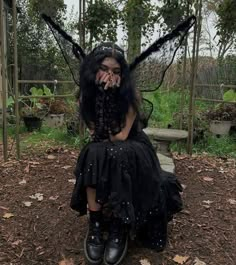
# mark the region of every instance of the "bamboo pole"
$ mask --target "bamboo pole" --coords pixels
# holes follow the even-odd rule
[[[227,101],[214,99],[200,98],[196,97],[195,100],[198,101],[213,102],[219,103],[232,104],[236,104],[236,102],[234,101]]]
[[[185,40],[184,47],[184,55],[183,72],[183,82],[181,91],[180,110],[180,115],[179,128],[182,129],[183,127],[183,119],[184,109],[185,93],[187,85],[186,80],[186,76],[187,58],[188,40],[188,35],[187,35]],[[187,15],[189,15],[189,11],[190,7],[188,2],[187,9]]]
[[[27,96],[19,96],[19,99],[24,99],[39,98],[62,98],[69,97],[73,97],[76,95],[72,94],[67,94],[63,95],[41,95],[43,96],[39,95],[35,96],[31,95]]]
[[[19,96],[18,77],[18,59],[17,40],[17,15],[16,0],[12,0],[13,14],[13,29],[14,49],[14,81],[13,83],[15,95],[15,105],[16,125],[16,133],[15,131],[16,137],[16,143],[17,159],[20,159],[20,136],[19,138],[20,124],[19,105]]]
[[[231,85],[217,84],[197,84],[194,86],[199,87],[214,87],[229,88],[236,88],[236,85]]]
[[[193,83],[192,104],[192,113],[191,118],[192,116],[191,126],[192,124],[191,136],[190,141],[191,139],[190,145],[189,152],[190,150],[189,154],[192,155],[193,139],[194,122],[195,114],[195,106],[196,88],[196,80],[198,67],[200,42],[202,25],[202,0],[199,0],[199,9],[198,13],[197,32],[197,40],[196,51],[195,64],[194,79]]]
[[[56,83],[65,84],[69,83],[67,84],[74,84],[74,81],[56,81],[55,83],[55,80],[18,80],[18,83],[23,84],[30,84],[34,83],[37,84],[35,83],[42,84],[54,84]]]
[[[4,27],[5,23],[4,6],[4,1],[2,0],[0,0],[0,26],[1,46],[1,66],[2,82],[2,115],[3,135],[3,151],[4,161],[8,160],[7,159],[7,155],[8,151],[7,152],[8,147],[7,130],[7,115],[6,110],[7,106],[6,89],[7,89],[6,82],[6,67],[5,48],[5,32],[6,34]]]
[[[194,26],[194,38],[193,42],[192,61],[192,67],[190,85],[190,95],[189,110],[188,129],[188,133],[187,150],[188,154],[192,155],[192,151],[193,135],[193,117],[194,99],[195,87],[196,67],[196,51],[197,41],[198,23],[198,19],[195,25]],[[199,1],[197,1],[197,16],[198,17],[199,11]]]

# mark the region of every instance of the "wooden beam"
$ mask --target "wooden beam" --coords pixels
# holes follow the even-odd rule
[[[15,96],[15,105],[16,125],[16,129],[15,133],[16,137],[16,143],[17,159],[20,159],[20,136],[19,138],[20,124],[19,105],[19,96],[18,77],[18,60],[17,41],[17,13],[16,0],[12,0],[13,16],[13,30],[14,50],[14,77],[13,84]]]
[[[6,51],[6,36],[5,21],[6,17],[4,13],[4,4],[3,0],[0,0],[0,27],[1,47],[1,62],[2,70],[1,68],[2,76],[2,116],[3,136],[3,151],[4,161],[8,160],[7,159],[8,154],[8,150],[7,127],[7,103],[6,88],[7,90],[6,81],[6,57],[5,59]]]

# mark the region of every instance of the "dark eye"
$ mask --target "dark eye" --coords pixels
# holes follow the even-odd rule
[[[114,69],[113,72],[114,74],[119,75],[121,74],[121,70],[119,69]]]
[[[104,71],[108,71],[108,68],[104,65],[100,65],[100,70]]]

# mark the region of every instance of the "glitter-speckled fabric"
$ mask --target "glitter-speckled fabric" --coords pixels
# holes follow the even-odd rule
[[[162,244],[166,239],[167,222],[172,218],[173,214],[181,210],[182,206],[182,202],[180,196],[181,186],[177,180],[175,175],[165,172],[161,169],[160,164],[154,149],[145,133],[137,130],[137,123],[135,122],[131,131],[129,137],[126,141],[108,142],[90,142],[83,148],[79,156],[75,170],[76,182],[72,196],[71,203],[71,207],[82,215],[87,214],[87,208],[86,187],[89,186],[96,188],[96,198],[97,202],[107,207],[116,216],[122,219],[124,223],[129,224],[133,231],[140,231],[140,237],[144,241],[146,246],[153,248],[160,249],[164,248],[165,242]]]

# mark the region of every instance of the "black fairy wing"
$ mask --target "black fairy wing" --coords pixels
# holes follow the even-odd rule
[[[195,24],[196,20],[196,16],[191,16],[186,20],[182,23],[177,26],[173,31],[157,40],[148,48],[139,55],[130,65],[130,69],[133,73],[136,81],[136,86],[139,90],[143,92],[154,91],[158,89],[161,85],[163,81],[166,72],[170,66],[173,62],[176,54],[188,33],[191,27]]]
[[[73,78],[76,84],[79,85],[79,73],[80,65],[82,61],[85,56],[85,54],[82,48],[74,41],[70,35],[69,35],[57,24],[48,16],[42,13],[42,17],[45,21],[50,29],[58,44],[64,58],[69,68]]]

